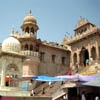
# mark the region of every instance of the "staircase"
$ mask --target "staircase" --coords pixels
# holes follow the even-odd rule
[[[56,99],[61,97],[67,93],[63,91],[65,90],[60,89],[58,91],[57,89],[57,93],[56,91],[52,96],[52,100],[56,100]]]
[[[99,72],[100,72],[100,62],[96,62],[94,61],[93,63],[85,67],[80,67],[79,70],[78,74],[79,72],[79,74],[88,75],[95,74]],[[96,67],[97,67],[97,68],[96,69]]]
[[[60,97],[66,94],[61,88],[62,87],[61,82],[53,82],[50,87],[48,84],[48,82],[47,82],[45,83],[44,83],[39,86],[35,89],[34,90],[36,94],[36,96],[49,96],[53,98],[53,100],[55,100]],[[43,92],[43,88],[45,88],[44,91],[44,95]]]

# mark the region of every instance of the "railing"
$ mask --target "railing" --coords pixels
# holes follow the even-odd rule
[[[29,56],[33,56],[38,57],[39,55],[39,53],[34,51],[25,50],[21,52],[23,55]]]

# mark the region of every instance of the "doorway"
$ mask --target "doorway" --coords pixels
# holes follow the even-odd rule
[[[84,65],[86,66],[86,63],[89,63],[89,53],[88,53],[88,50],[86,48],[84,52]],[[88,62],[87,62],[88,61]]]
[[[89,54],[88,49],[87,49],[84,47],[83,47],[80,52],[80,64],[84,65],[85,67],[87,62],[85,61],[89,60]]]

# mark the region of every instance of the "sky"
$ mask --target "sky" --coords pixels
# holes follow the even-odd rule
[[[61,43],[65,35],[65,34],[69,37],[73,36],[75,27],[76,27],[77,23],[80,19],[80,16],[87,19],[89,21],[96,25],[100,28],[100,0],[0,0],[0,43],[10,35],[11,33],[12,28],[14,28],[14,30],[20,32],[18,33],[22,33],[21,26],[24,18],[30,11],[30,10],[32,11],[32,15],[36,18],[39,29],[37,33],[37,38],[40,38],[43,42],[43,40],[47,40],[49,42],[56,42]]]

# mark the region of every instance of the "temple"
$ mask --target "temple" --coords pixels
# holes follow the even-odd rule
[[[64,38],[62,42],[63,43],[47,42],[45,39],[44,41],[38,38],[37,36],[39,28],[38,23],[36,19],[32,14],[32,12],[29,12],[24,18],[21,26],[22,32],[23,33],[19,33],[18,31],[13,30],[8,38],[7,38],[1,43],[0,48],[0,90],[5,91],[13,91],[17,90],[19,91],[23,90],[22,84],[27,84],[28,86],[31,82],[30,81],[32,76],[41,75],[47,75],[51,76],[64,75],[67,73],[70,68],[74,71],[76,67],[76,64],[78,64],[78,69],[82,71],[87,65],[87,63],[89,67],[96,64],[99,66],[100,61],[100,29],[95,25],[90,22],[86,19],[84,18],[80,18],[75,29],[74,30],[74,35],[70,38],[69,39],[66,35]],[[35,80],[32,84],[32,88],[36,87],[37,86],[37,82]],[[98,69],[93,68],[93,71],[91,67],[92,72],[97,72]],[[92,63],[88,62],[92,57]],[[27,90],[30,90],[29,85]],[[17,95],[21,95],[23,94],[19,94]]]

